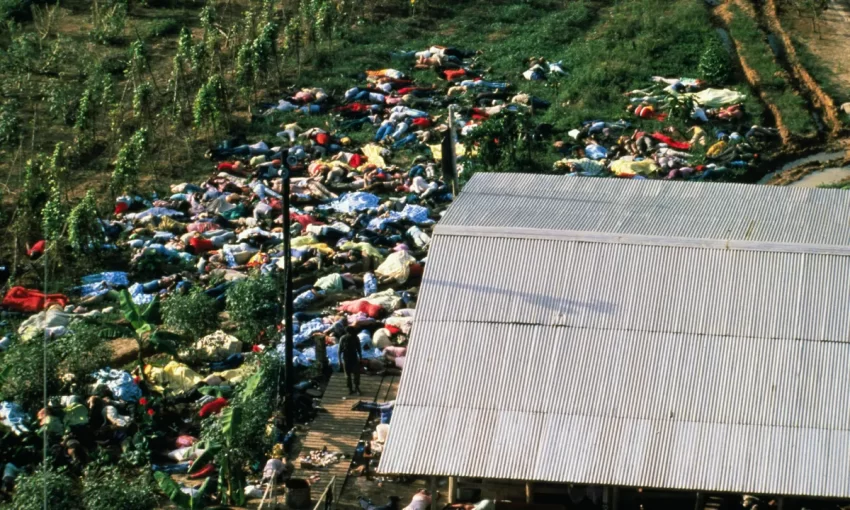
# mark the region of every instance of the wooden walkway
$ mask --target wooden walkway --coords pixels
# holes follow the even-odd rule
[[[311,486],[311,493],[313,504],[317,502],[332,478],[336,477],[334,501],[340,502],[346,483],[351,462],[357,445],[363,435],[370,413],[350,409],[358,400],[383,402],[395,398],[395,393],[398,383],[399,376],[361,376],[361,396],[349,394],[344,374],[336,373],[331,376],[321,400],[322,409],[312,423],[306,437],[302,440],[300,455],[308,455],[310,451],[319,450],[326,446],[329,452],[342,452],[346,457],[338,463],[324,468],[302,470],[296,460],[296,469],[293,478],[307,478],[318,473],[322,478]],[[353,499],[357,500],[357,495],[353,495]]]

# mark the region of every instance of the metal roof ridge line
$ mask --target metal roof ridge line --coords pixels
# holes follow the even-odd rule
[[[752,251],[786,253],[797,253],[839,256],[850,256],[850,245],[824,245],[797,243],[786,243],[725,239],[705,239],[620,233],[610,233],[586,231],[504,227],[468,226],[448,225],[438,224],[434,230],[434,236],[470,237],[538,240],[571,241],[601,244],[614,244],[725,250],[732,251]]]

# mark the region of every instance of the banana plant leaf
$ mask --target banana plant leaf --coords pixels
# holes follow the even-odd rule
[[[222,450],[222,446],[214,443],[208,445],[201,455],[191,464],[188,473],[191,474],[199,471],[214,460],[215,456]]]
[[[198,489],[198,491],[195,496],[191,498],[190,503],[190,509],[192,510],[205,508],[204,502],[209,483],[213,480],[213,477],[208,477],[202,484]]]
[[[158,471],[153,474],[160,488],[171,501],[173,503],[181,508],[195,508],[192,504],[192,498],[183,492],[181,490],[178,484],[173,480],[169,474]]]
[[[222,426],[222,430],[225,436],[226,443],[229,448],[233,447],[234,439],[237,431],[241,424],[242,414],[242,409],[237,406],[229,406],[222,411],[220,417]]]
[[[125,289],[119,293],[119,304],[124,316],[130,323],[135,330],[137,335],[141,335],[144,333],[151,331],[152,327],[143,317],[142,313],[138,306],[134,303],[131,296],[128,291]]]

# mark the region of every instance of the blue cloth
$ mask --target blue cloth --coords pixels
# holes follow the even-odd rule
[[[136,402],[142,395],[140,388],[136,385],[131,376],[128,372],[120,370],[100,369],[92,374],[99,384],[105,384],[111,391],[115,399],[127,402]]]
[[[370,230],[377,231],[382,229],[387,223],[395,223],[401,221],[408,221],[417,224],[430,224],[434,222],[428,217],[428,209],[425,207],[411,204],[407,204],[401,212],[393,211],[389,212],[386,217],[372,219],[366,227]]]
[[[362,192],[345,193],[338,199],[328,204],[320,205],[319,208],[324,210],[331,209],[341,213],[350,213],[362,211],[368,209],[375,208],[379,205],[380,201],[379,197],[370,193]]]
[[[103,272],[81,277],[84,284],[91,284],[104,282],[113,287],[125,287],[129,285],[128,273],[119,271],[113,271],[109,272]]]
[[[144,290],[144,286],[139,283],[135,283],[127,289],[130,294],[133,301],[137,305],[144,305],[149,303],[154,300],[155,295],[151,294],[146,294]]]
[[[172,465],[162,465],[152,464],[152,471],[159,471],[164,472],[170,474],[183,474],[188,473],[191,464],[192,463],[188,462],[181,463]]]
[[[589,144],[585,149],[585,153],[588,158],[595,160],[603,159],[607,157],[607,150],[602,146],[595,144]]]

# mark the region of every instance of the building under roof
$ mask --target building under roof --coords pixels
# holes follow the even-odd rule
[[[475,174],[435,230],[389,439],[378,470],[385,473],[449,476],[707,491],[850,498],[850,193],[839,190],[789,188],[736,184],[647,181],[513,174]]]

